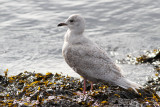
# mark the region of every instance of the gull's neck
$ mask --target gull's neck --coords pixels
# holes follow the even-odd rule
[[[85,37],[83,35],[83,31],[81,32],[76,32],[78,31],[68,29],[65,35],[64,40],[64,41],[70,43],[68,44],[73,44],[81,41],[81,38]]]

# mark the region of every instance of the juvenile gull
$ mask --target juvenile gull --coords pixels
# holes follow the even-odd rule
[[[84,78],[84,85],[83,92],[85,95],[86,85],[86,80],[96,83],[100,82],[107,83],[120,86],[121,87],[127,89],[131,88],[131,89],[135,90],[141,88],[142,86],[138,84],[126,79],[121,73],[121,71],[112,61],[107,55],[105,51],[100,48],[99,47],[98,45],[94,43],[83,35],[83,33],[85,29],[85,22],[84,18],[80,15],[76,14],[72,14],[74,15],[69,16],[65,23],[61,23],[57,25],[60,26],[67,26],[68,28],[64,38],[64,42],[63,46],[62,51],[63,56],[67,64],[76,72]],[[93,88],[93,84],[91,82],[91,88]]]

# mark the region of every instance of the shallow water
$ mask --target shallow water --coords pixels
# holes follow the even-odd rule
[[[12,1],[8,0],[0,0],[0,7],[0,74],[3,74],[3,70],[9,69],[9,75],[15,75],[26,70],[29,71],[34,71],[43,73],[50,72],[61,72],[64,74],[79,77],[76,73],[72,71],[64,61],[61,54],[61,50],[63,43],[63,37],[67,29],[68,28],[57,28],[57,24],[66,20],[69,15],[77,13],[83,15],[86,20],[86,31],[85,33],[87,37],[94,41],[102,47],[114,61],[125,58],[129,54],[136,56],[142,55],[145,50],[151,50],[159,48],[160,38],[160,6],[159,8],[160,0],[122,0],[100,0],[96,1],[90,0],[81,1],[63,0],[59,1],[53,0],[16,0]],[[146,65],[138,65],[118,64],[123,70],[123,74],[128,78],[141,84],[145,83],[146,78],[150,77],[154,74],[152,66]]]

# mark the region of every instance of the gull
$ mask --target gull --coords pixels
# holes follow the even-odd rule
[[[92,81],[91,82],[91,91],[93,88],[93,83],[98,83],[100,82],[119,86],[125,89],[133,89],[136,93],[138,88],[139,89],[143,87],[142,86],[125,78],[121,73],[121,69],[118,67],[116,65],[108,56],[106,52],[102,49],[95,43],[90,40],[84,36],[85,24],[85,20],[81,15],[77,14],[72,14],[74,15],[69,16],[69,18],[63,23],[58,24],[58,26],[66,26],[69,28],[68,29],[64,37],[64,43],[62,49],[62,54],[67,64],[76,72],[84,78],[84,81],[83,94],[85,94],[86,86],[86,80]]]

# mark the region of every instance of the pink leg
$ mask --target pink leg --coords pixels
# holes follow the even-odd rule
[[[84,83],[83,92],[84,95],[86,92],[86,79],[84,79]]]
[[[90,89],[92,92],[93,88],[93,82],[91,82],[91,87]]]

